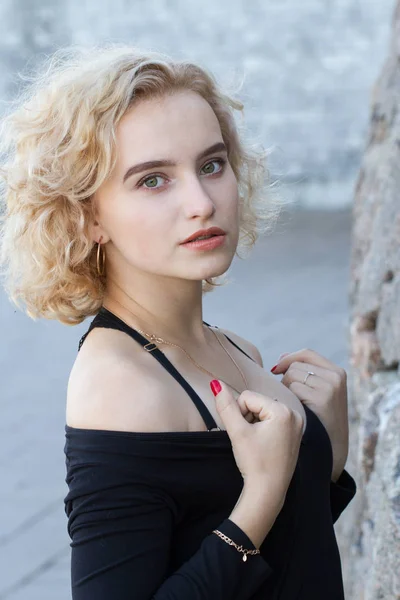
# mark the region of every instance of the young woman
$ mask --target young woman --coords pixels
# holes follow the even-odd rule
[[[344,597],[340,560],[333,524],[356,493],[355,481],[344,468],[348,452],[346,372],[308,348],[284,355],[271,374],[264,370],[259,350],[249,341],[203,321],[202,295],[216,286],[241,246],[251,248],[261,231],[266,231],[279,212],[266,193],[264,155],[251,148],[235,123],[233,111],[244,106],[220,87],[211,74],[197,64],[134,48],[110,47],[55,56],[25,91],[18,105],[3,123],[4,210],[1,251],[5,287],[14,303],[23,302],[28,315],[74,324],[95,315],[82,340],[68,382],[65,445],[68,493],[64,501],[71,544],[72,597],[76,600],[248,600],[339,600]]]

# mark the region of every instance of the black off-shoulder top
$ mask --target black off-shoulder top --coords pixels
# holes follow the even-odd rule
[[[356,493],[356,482],[345,469],[335,484],[330,479],[332,464],[332,449],[327,432],[315,413],[305,406],[307,421],[301,444],[297,465],[288,489],[284,506],[260,548],[260,554],[250,555],[243,561],[243,555],[211,531],[217,529],[248,550],[256,548],[244,531],[228,518],[242,492],[243,480],[235,462],[228,432],[218,429],[212,416],[201,399],[160,350],[154,349],[152,354],[186,390],[203,417],[208,431],[182,432],[129,432],[81,429],[65,426],[66,483],[69,489],[64,501],[68,532],[71,539],[71,587],[74,600],[344,600],[340,557],[333,525]],[[103,306],[78,344],[80,348],[87,334],[95,327],[108,327],[124,331],[144,346],[149,341]],[[226,336],[229,341],[248,357],[245,352]]]

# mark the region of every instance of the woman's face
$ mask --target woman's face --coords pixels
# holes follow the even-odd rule
[[[106,243],[107,273],[137,270],[156,275],[182,279],[199,280],[222,274],[228,269],[236,251],[239,233],[238,190],[236,179],[223,148],[208,150],[217,144],[224,144],[219,123],[209,104],[199,95],[190,91],[182,91],[166,98],[141,101],[130,109],[121,120],[116,131],[117,161],[112,173],[95,194],[97,214],[96,226],[93,230],[93,238],[97,241],[103,236],[102,243]],[[215,225],[226,232],[223,244],[211,250],[195,251],[180,244],[184,239],[201,229],[206,229]],[[140,167],[142,162],[167,160],[172,164]]]

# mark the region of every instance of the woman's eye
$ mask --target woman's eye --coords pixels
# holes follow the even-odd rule
[[[140,182],[139,181],[138,187],[142,187],[143,186],[149,182],[151,184],[148,186],[144,186],[148,189],[152,189],[157,188],[157,186],[155,182],[160,178],[160,179],[164,179],[164,177],[160,175],[153,175],[151,176],[146,178]]]
[[[217,173],[222,171],[226,161],[224,159],[220,158],[221,159],[215,159],[207,163],[203,168],[204,169],[205,169],[214,163],[216,163],[220,165],[220,170],[216,172],[214,171],[208,171],[208,174],[212,174]]]
[[[220,158],[209,161],[203,168],[203,171],[206,170],[206,174],[213,175],[222,172],[226,161],[225,159]],[[159,174],[153,174],[146,177],[140,181],[137,185],[138,188],[143,187],[147,189],[158,189],[163,186],[157,186],[157,179],[167,179],[163,175]],[[216,172],[212,166],[215,163],[219,164],[221,168]],[[211,166],[212,170],[207,169]]]

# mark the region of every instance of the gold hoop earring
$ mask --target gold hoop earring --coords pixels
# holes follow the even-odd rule
[[[99,276],[103,276],[105,272],[105,262],[106,260],[105,251],[106,250],[102,249],[101,270],[100,267],[100,253],[101,243],[102,237],[101,237],[98,243],[97,254],[97,271]]]

